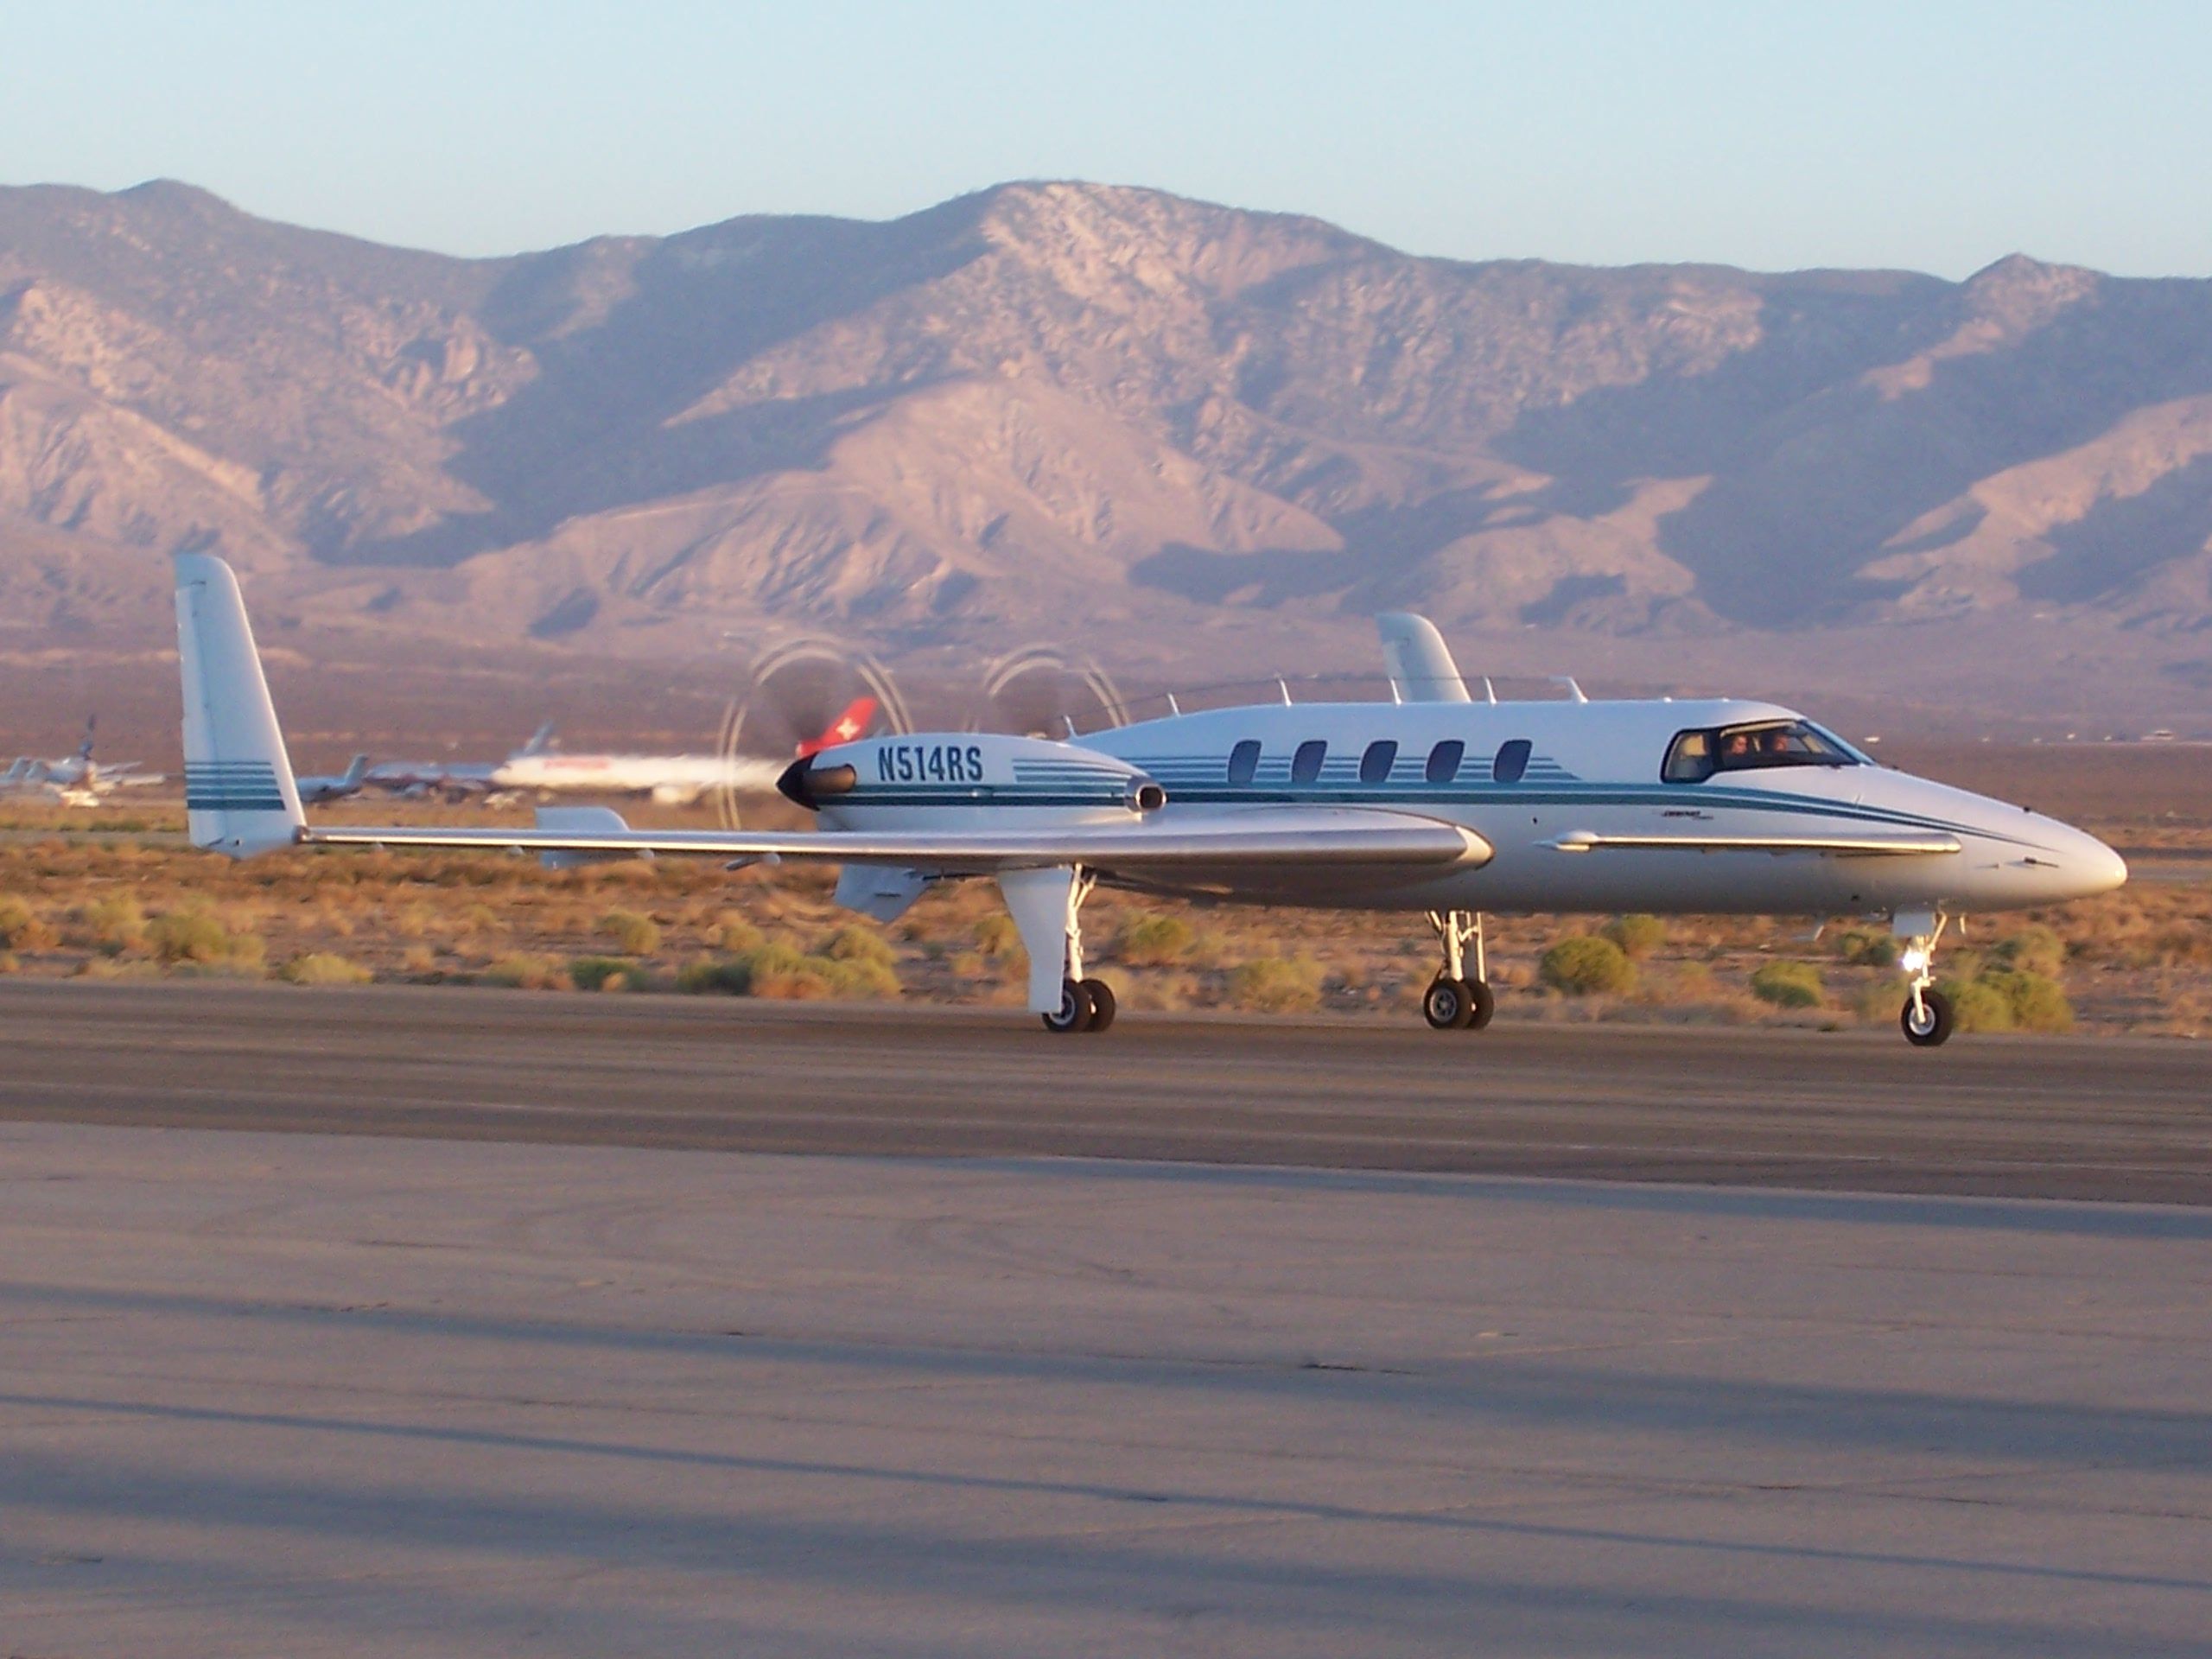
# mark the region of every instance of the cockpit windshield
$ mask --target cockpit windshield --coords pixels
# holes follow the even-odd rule
[[[1864,764],[1864,758],[1837,738],[1804,720],[1768,721],[1681,732],[1671,742],[1664,765],[1663,778],[1669,782],[1699,782],[1719,772],[1803,766],[1846,766]]]

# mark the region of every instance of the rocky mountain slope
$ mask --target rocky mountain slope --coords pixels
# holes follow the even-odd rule
[[[2063,616],[2187,661],[2212,620],[2212,282],[2125,280],[2011,257],[1958,284],[1913,274],[1457,263],[1413,258],[1313,220],[1232,211],[1135,188],[1010,184],[888,223],[750,217],[664,238],[614,238],[504,260],[458,261],[257,220],[192,188],[162,181],[111,195],[50,186],[0,190],[0,598],[14,630],[63,639],[157,602],[169,549],[219,546],[292,617],[351,627],[680,651],[772,620],[837,627],[905,645],[1133,623],[1173,634],[1252,609],[1308,621],[1418,604],[1452,628],[1699,638],[1744,630],[1833,630],[1899,619]]]

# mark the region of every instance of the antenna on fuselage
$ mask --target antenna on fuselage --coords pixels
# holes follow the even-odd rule
[[[1483,681],[1486,702],[1494,706],[1499,702],[1491,677],[1484,675]]]
[[[1579,703],[1586,703],[1590,701],[1573,675],[1563,675],[1552,677],[1553,682],[1564,686],[1568,691],[1573,700]]]

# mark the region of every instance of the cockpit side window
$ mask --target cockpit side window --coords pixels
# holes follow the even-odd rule
[[[1700,782],[1714,772],[1714,733],[1705,730],[1690,730],[1679,733],[1669,746],[1662,773],[1665,782]]]
[[[1778,721],[1679,733],[1669,746],[1662,774],[1668,782],[1695,782],[1721,772],[1808,766],[1845,766],[1864,764],[1857,754],[1808,721]]]
[[[1233,748],[1229,758],[1227,771],[1228,782],[1234,786],[1251,784],[1255,773],[1262,747],[1258,740],[1245,740],[1237,743]]]

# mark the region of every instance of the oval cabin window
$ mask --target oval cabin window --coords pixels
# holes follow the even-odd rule
[[[1370,744],[1363,754],[1359,768],[1359,778],[1363,784],[1374,785],[1387,782],[1395,760],[1398,746],[1394,741],[1382,740]]]
[[[1497,753],[1492,764],[1492,781],[1507,785],[1518,783],[1524,775],[1531,756],[1532,744],[1529,740],[1511,740],[1502,745]]]
[[[1465,744],[1458,740],[1447,740],[1438,743],[1430,752],[1425,768],[1426,781],[1433,785],[1451,783],[1456,779],[1464,756]]]
[[[1230,753],[1228,763],[1227,781],[1233,785],[1249,785],[1255,773],[1262,747],[1257,740],[1245,740],[1236,744]]]
[[[1300,785],[1312,785],[1319,779],[1326,753],[1326,743],[1318,739],[1301,743],[1294,753],[1291,771],[1292,782]]]

